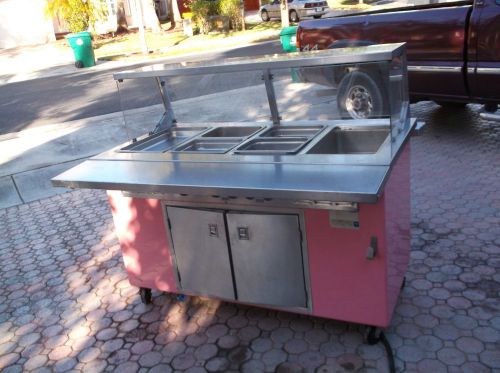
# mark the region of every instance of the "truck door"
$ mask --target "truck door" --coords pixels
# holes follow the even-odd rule
[[[464,62],[464,54],[467,18],[471,5],[458,5],[456,6],[450,5],[406,11],[396,11],[367,17],[364,27],[364,40],[373,40],[378,43],[407,42],[407,55],[409,75],[409,87],[412,96],[437,98],[441,96],[462,98],[469,96],[465,85]]]
[[[470,23],[469,51],[468,56],[469,61],[468,68],[468,78],[471,96],[482,101],[498,101],[500,97],[500,0],[476,0]]]

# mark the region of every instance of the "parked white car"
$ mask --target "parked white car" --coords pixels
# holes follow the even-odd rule
[[[320,18],[330,10],[326,1],[302,0],[288,0],[289,14],[289,18],[291,22],[298,22],[301,18],[308,17],[312,17],[316,19]],[[272,18],[281,18],[280,0],[274,0],[269,4],[265,5],[260,8],[260,13],[262,20],[267,22]]]

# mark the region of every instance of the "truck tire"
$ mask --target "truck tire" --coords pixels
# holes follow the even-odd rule
[[[264,22],[268,22],[270,19],[268,12],[265,9],[261,11],[261,18]]]
[[[384,101],[383,96],[376,79],[365,72],[358,71],[354,71],[345,75],[342,79],[338,87],[337,106],[341,117],[345,118],[362,119],[383,116],[384,108]]]
[[[295,10],[291,10],[289,13],[289,18],[290,22],[294,22],[295,23],[299,22],[299,18],[298,14]]]

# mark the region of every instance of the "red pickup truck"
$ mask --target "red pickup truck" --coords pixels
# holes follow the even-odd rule
[[[433,100],[442,105],[464,105],[468,103],[482,103],[487,111],[496,111],[500,100],[500,0],[476,0],[474,1],[460,1],[380,10],[333,18],[300,22],[297,32],[297,45],[300,50],[309,50],[368,45],[378,43],[406,42],[409,79],[409,89],[412,102],[423,100]],[[342,87],[353,86],[341,83],[347,79],[356,80],[356,86],[364,86],[364,95],[357,95],[363,100],[371,99],[376,96],[380,97],[380,92],[372,92],[377,89],[376,79],[371,71],[363,71],[361,66],[334,72],[331,77],[331,83],[339,86],[338,101],[339,110],[345,112],[346,100],[351,99],[348,92],[342,92]],[[385,105],[381,102],[372,102],[372,105]],[[383,110],[371,107],[375,112]]]

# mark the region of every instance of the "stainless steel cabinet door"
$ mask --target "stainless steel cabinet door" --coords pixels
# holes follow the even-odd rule
[[[238,300],[251,303],[279,306],[296,307],[306,307],[306,295],[298,216],[291,215],[249,214],[227,213],[228,228]]]
[[[173,207],[167,207],[167,210],[177,266],[180,276],[180,283],[183,290],[205,295],[210,295],[228,299],[235,298],[227,241],[223,212]]]

